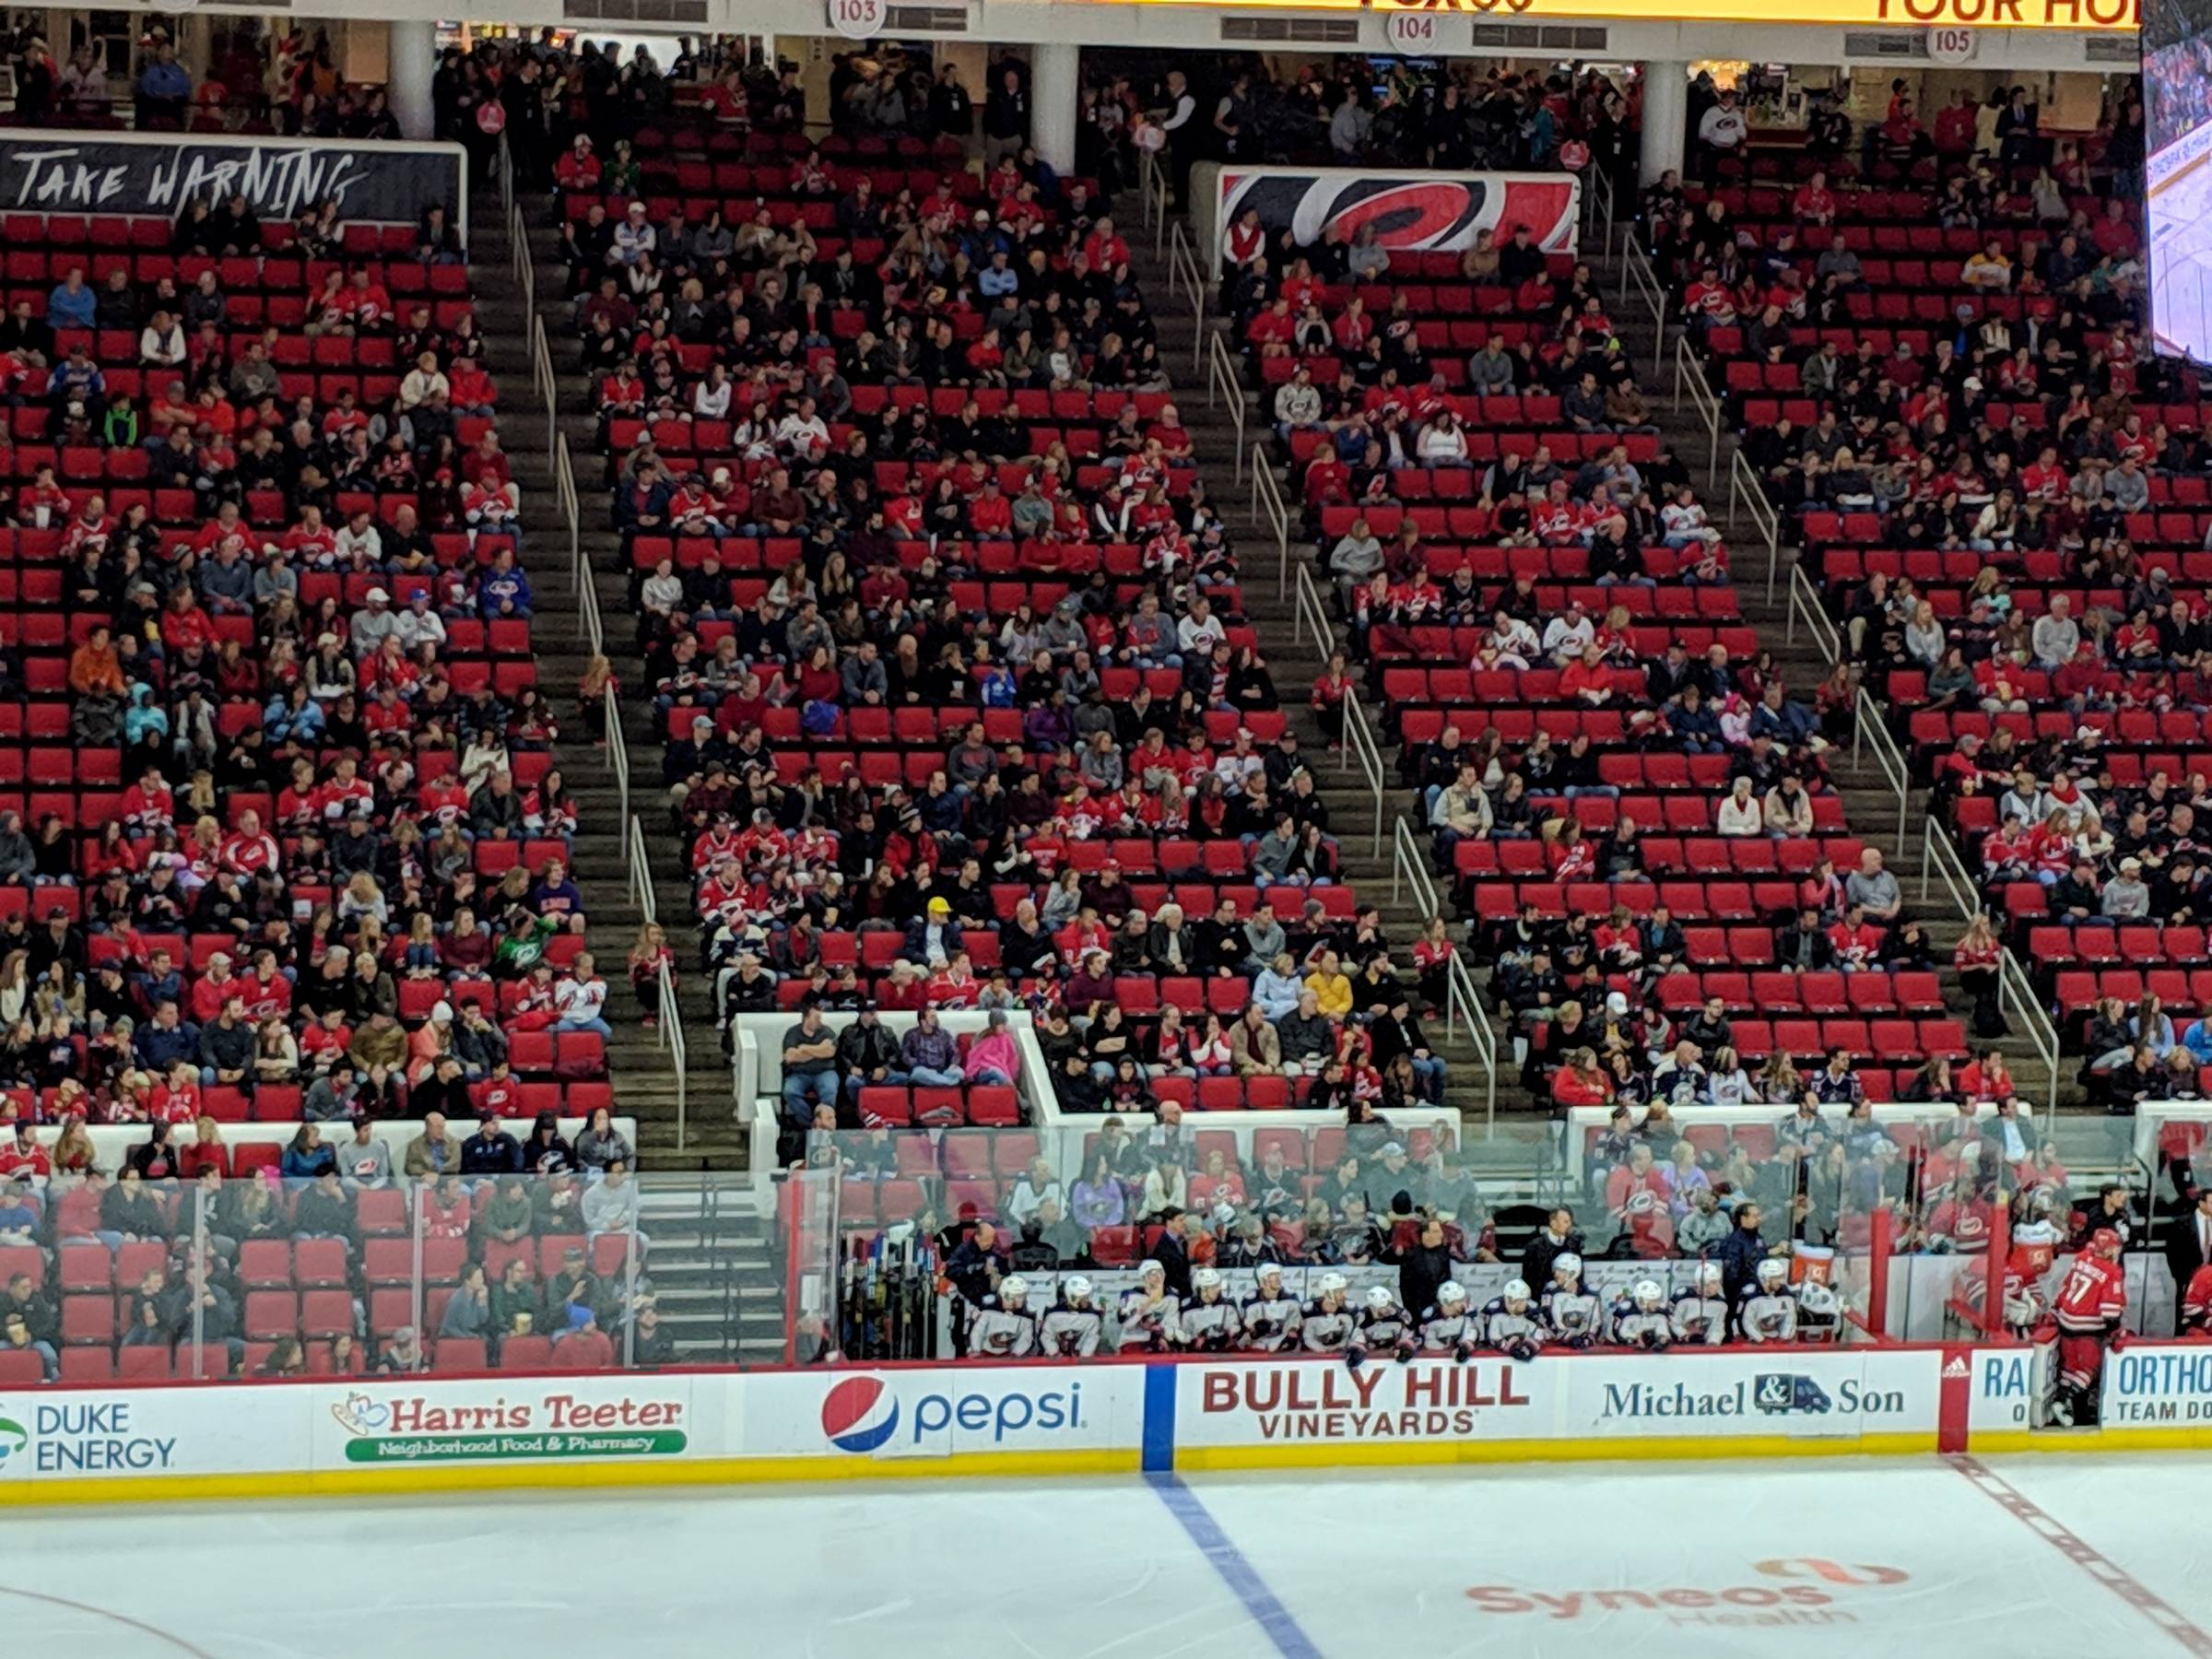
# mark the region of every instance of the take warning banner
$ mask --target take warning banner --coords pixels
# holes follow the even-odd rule
[[[82,133],[0,127],[0,207],[9,211],[178,216],[190,201],[242,195],[262,219],[294,220],[332,198],[347,221],[411,225],[430,206],[443,206],[465,236],[468,220],[465,156],[458,145],[194,135],[182,136],[124,133]]]
[[[1228,229],[1253,209],[1268,233],[1288,228],[1300,243],[1316,243],[1335,230],[1347,241],[1371,224],[1382,245],[1395,252],[1459,252],[1472,247],[1486,229],[1503,243],[1520,225],[1529,226],[1534,241],[1548,253],[1572,253],[1576,247],[1581,181],[1570,173],[1373,172],[1354,169],[1288,169],[1216,167],[1210,193],[1202,182],[1206,169],[1194,170],[1200,181],[1193,194],[1199,203],[1213,207],[1214,221],[1206,245],[1218,269]]]

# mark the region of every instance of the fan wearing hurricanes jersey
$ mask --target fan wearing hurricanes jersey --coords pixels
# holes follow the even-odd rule
[[[1197,1267],[1192,1274],[1194,1300],[1181,1309],[1178,1318],[1178,1346],[1194,1352],[1225,1352],[1240,1347],[1242,1330],[1239,1308],[1224,1297],[1220,1273],[1211,1266]]]
[[[1261,1263],[1257,1267],[1255,1294],[1245,1300],[1241,1311],[1245,1347],[1250,1351],[1273,1353],[1298,1347],[1302,1307],[1298,1300],[1286,1293],[1280,1266],[1273,1263]]]
[[[971,1354],[980,1357],[1015,1359],[1029,1357],[1037,1347],[1038,1327],[1036,1316],[1027,1310],[1028,1283],[1018,1275],[1001,1278],[994,1294],[984,1300],[971,1327],[969,1340]]]
[[[2053,1305],[2053,1319],[2058,1334],[2058,1375],[2052,1410],[2058,1422],[2078,1425],[2095,1424],[2099,1411],[2098,1387],[2105,1349],[2122,1347],[2126,1292],[2120,1233],[2112,1229],[2100,1227],[2065,1271]]]
[[[1061,1282],[1059,1301],[1041,1321],[1040,1347],[1043,1354],[1056,1358],[1089,1358],[1098,1353],[1102,1336],[1102,1313],[1092,1302],[1093,1287],[1087,1277],[1071,1274]]]

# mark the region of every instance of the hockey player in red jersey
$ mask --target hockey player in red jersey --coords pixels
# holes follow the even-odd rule
[[[2067,1269],[2053,1301],[2053,1315],[2058,1335],[2058,1379],[2053,1411],[2059,1421],[2078,1425],[2095,1424],[2098,1414],[2098,1385],[2105,1347],[2121,1346],[2126,1295],[2119,1234],[2110,1228],[2099,1228]]]
[[[2212,1337],[2212,1264],[2206,1264],[2194,1272],[2183,1292],[2181,1313],[2180,1331],[2183,1335],[2203,1339]]]

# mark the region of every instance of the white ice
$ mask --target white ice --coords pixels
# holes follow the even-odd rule
[[[2194,1458],[2041,1456],[1990,1466],[2045,1519],[2040,1531],[1946,1461],[1478,1467],[1445,1472],[1186,1477],[1195,1506],[1130,1480],[762,1488],[425,1501],[362,1500],[18,1512],[0,1524],[0,1623],[11,1652],[127,1658],[545,1659],[570,1653],[866,1659],[985,1656],[1286,1659],[1382,1653],[1594,1655],[1920,1653],[2174,1652],[2212,1628],[2212,1581],[2195,1513],[2206,1465]],[[2044,1535],[2056,1530],[2086,1544],[2103,1562],[2085,1567]]]

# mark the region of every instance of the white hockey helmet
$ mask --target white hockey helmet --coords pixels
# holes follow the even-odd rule
[[[1272,1281],[1279,1286],[1282,1275],[1280,1265],[1270,1262],[1264,1262],[1257,1265],[1255,1271],[1255,1277],[1262,1285]]]
[[[1724,1277],[1720,1264],[1712,1261],[1700,1261],[1696,1268],[1696,1279],[1700,1288],[1717,1287],[1723,1282]]]
[[[1757,1277],[1761,1286],[1779,1286],[1786,1281],[1788,1271],[1787,1265],[1780,1259],[1770,1257],[1761,1260],[1757,1266]]]
[[[1070,1304],[1079,1304],[1092,1294],[1093,1287],[1088,1278],[1079,1275],[1073,1275],[1062,1280],[1062,1289]]]
[[[1394,1306],[1394,1298],[1387,1287],[1378,1284],[1370,1288],[1365,1298],[1367,1307],[1378,1312],[1386,1312]]]
[[[1155,1260],[1147,1259],[1139,1263],[1136,1270],[1141,1280],[1158,1277],[1164,1282],[1165,1271],[1161,1264]]]
[[[1201,1266],[1194,1270],[1192,1281],[1194,1290],[1218,1289],[1222,1282],[1219,1273],[1210,1266]]]
[[[1841,1303],[1836,1292],[1828,1285],[1809,1279],[1799,1289],[1800,1307],[1808,1313],[1823,1316],[1831,1315],[1840,1310]]]
[[[1018,1275],[1006,1277],[1000,1281],[997,1290],[998,1297],[1002,1304],[1018,1305],[1028,1296],[1029,1288],[1027,1281]]]
[[[1633,1288],[1633,1298],[1638,1306],[1648,1311],[1657,1309],[1663,1299],[1663,1288],[1657,1281],[1647,1278],[1637,1282]]]
[[[1441,1308],[1450,1308],[1463,1306],[1467,1302],[1467,1294],[1465,1288],[1454,1281],[1447,1281],[1439,1287],[1437,1293],[1438,1305]]]
[[[1580,1255],[1573,1253],[1562,1253],[1554,1259],[1554,1277],[1563,1275],[1572,1277],[1579,1277],[1583,1268],[1583,1261]]]
[[[1526,1302],[1531,1295],[1530,1288],[1524,1279],[1515,1278],[1507,1282],[1501,1293],[1504,1300],[1510,1303],[1516,1301]]]
[[[1348,1288],[1348,1282],[1343,1274],[1331,1271],[1321,1276],[1318,1285],[1319,1291],[1324,1295],[1334,1293],[1342,1295]]]

